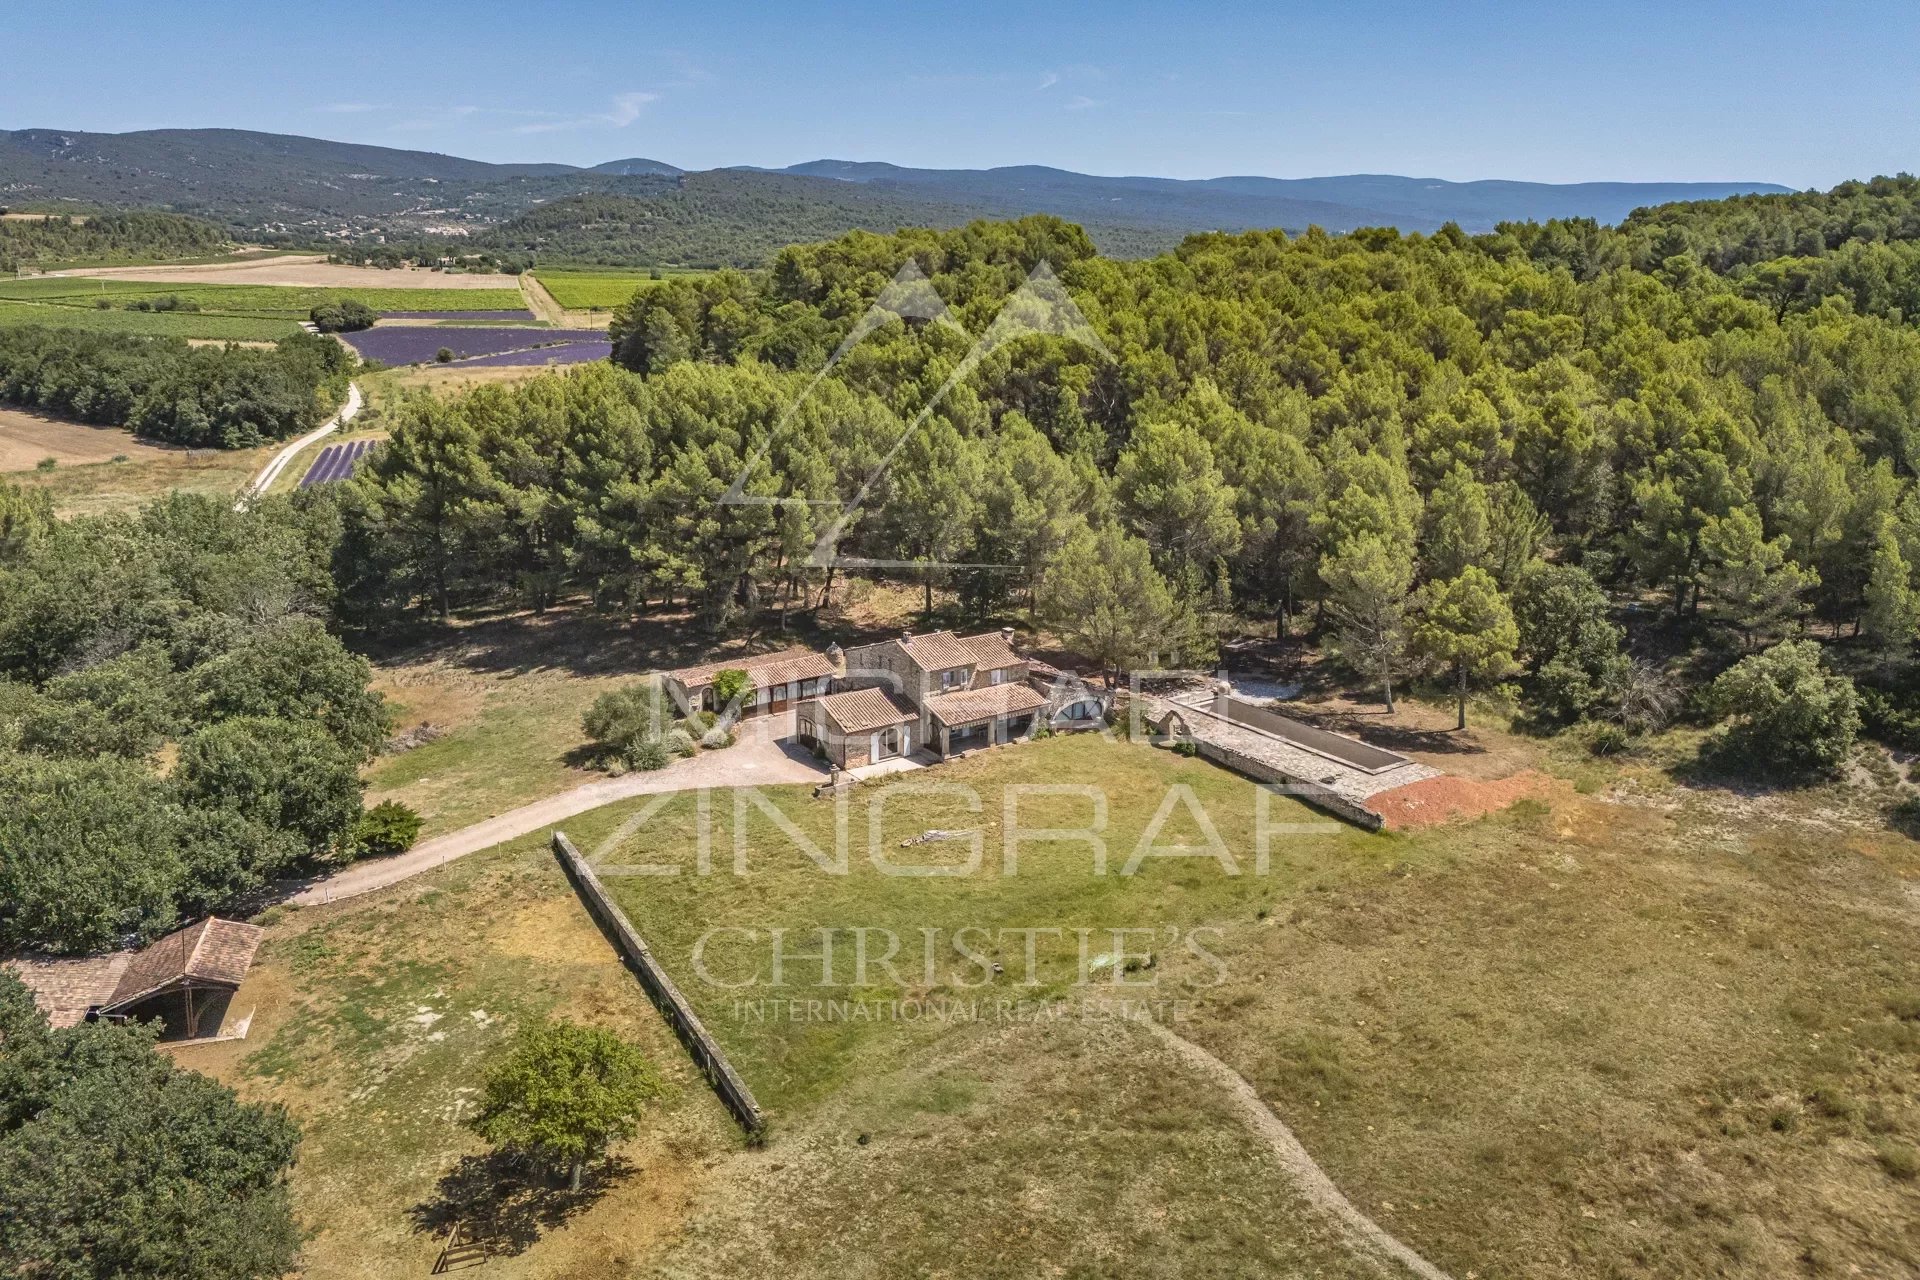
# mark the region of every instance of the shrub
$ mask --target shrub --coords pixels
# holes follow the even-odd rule
[[[1920,751],[1920,694],[1908,692],[1894,693],[1872,688],[1861,688],[1860,692],[1862,725],[1868,735],[1896,750]]]
[[[1913,1146],[1889,1139],[1881,1139],[1875,1143],[1875,1155],[1884,1170],[1892,1177],[1900,1181],[1912,1181],[1920,1176],[1920,1154]]]
[[[378,313],[361,301],[354,299],[348,299],[340,302],[320,305],[313,308],[310,313],[310,320],[318,330],[324,333],[357,331],[369,328],[379,319]]]
[[[455,359],[455,354],[450,348],[442,347],[437,352],[435,356],[435,361],[439,363],[450,363]]]
[[[702,735],[715,726],[718,718],[714,713],[703,710],[695,710],[682,720],[681,727],[696,736]]]
[[[707,730],[700,739],[700,745],[703,749],[712,750],[722,749],[732,746],[735,741],[735,735],[731,730],[717,726]]]
[[[414,844],[422,826],[422,818],[409,807],[397,801],[390,800],[382,802],[363,812],[353,832],[353,843],[357,856],[389,856],[404,852]]]
[[[675,755],[683,757],[695,754],[695,741],[689,733],[682,729],[677,728],[670,731],[665,738],[665,745],[668,751]]]
[[[583,729],[603,755],[627,756],[640,742],[660,738],[673,721],[672,709],[661,691],[650,682],[636,682],[599,695],[583,718]]]
[[[756,689],[751,675],[743,669],[727,669],[716,673],[712,681],[712,691],[715,702],[729,718],[736,717],[738,713],[751,705]]]
[[[624,753],[624,759],[628,766],[637,771],[657,771],[671,762],[673,755],[666,743],[657,737],[638,742]]]
[[[1621,753],[1632,747],[1633,735],[1624,725],[1608,722],[1596,722],[1587,727],[1583,734],[1587,748],[1595,756],[1607,756]]]
[[[49,472],[55,470],[58,465],[58,459],[52,456],[48,456],[39,460],[36,464],[36,470],[43,472]]]
[[[1714,681],[1709,700],[1716,712],[1736,719],[1725,741],[1726,750],[1764,764],[1831,771],[1850,754],[1860,727],[1859,699],[1851,679],[1825,670],[1816,641],[1788,641],[1740,661]]]

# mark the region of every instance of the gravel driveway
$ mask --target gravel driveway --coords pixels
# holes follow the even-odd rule
[[[354,864],[331,875],[310,882],[287,900],[300,905],[316,905],[383,888],[458,858],[555,825],[582,812],[634,796],[707,788],[824,782],[827,772],[811,753],[791,741],[795,716],[790,712],[745,722],[733,747],[677,760],[664,769],[595,781],[417,844],[405,854]]]

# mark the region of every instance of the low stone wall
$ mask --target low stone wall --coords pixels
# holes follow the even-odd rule
[[[1178,740],[1190,741],[1201,756],[1260,782],[1284,786],[1290,795],[1343,820],[1375,832],[1384,826],[1384,816],[1369,804],[1370,797],[1436,775],[1438,771],[1409,759],[1376,773],[1354,768],[1249,724],[1238,723],[1207,709],[1146,696],[1139,707],[1145,723],[1168,743]]]
[[[666,972],[651,955],[649,947],[607,893],[595,873],[564,834],[556,830],[551,844],[561,865],[595,919],[708,1080],[718,1097],[750,1137],[760,1134],[766,1119],[753,1095]]]
[[[1383,817],[1362,804],[1346,798],[1326,787],[1290,776],[1284,771],[1247,754],[1196,737],[1193,742],[1201,756],[1259,782],[1286,786],[1286,793],[1335,816],[1370,831],[1379,831],[1383,825]]]

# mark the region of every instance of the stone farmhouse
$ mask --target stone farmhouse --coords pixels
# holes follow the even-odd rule
[[[920,754],[938,759],[1030,737],[1042,724],[1062,730],[1099,724],[1108,706],[1108,696],[1016,652],[1011,629],[966,636],[944,631],[914,634],[845,649],[833,645],[823,654],[802,648],[678,669],[664,675],[666,690],[682,708],[718,711],[712,682],[721,671],[744,670],[753,682],[754,693],[738,711],[741,718],[794,710],[796,739],[842,769]]]

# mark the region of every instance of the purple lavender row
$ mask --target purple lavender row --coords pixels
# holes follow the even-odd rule
[[[612,342],[602,338],[570,342],[562,345],[494,354],[459,362],[461,368],[518,366],[571,365],[607,359],[611,356]]]
[[[326,446],[300,482],[299,487],[304,488],[347,478],[351,474],[358,462],[377,442],[370,440],[361,440]]]
[[[451,311],[390,311],[379,313],[385,319],[454,320],[531,320],[535,318],[531,311],[522,309]]]
[[[442,348],[451,352],[455,358],[490,355],[544,345],[591,339],[605,340],[603,331],[536,328],[452,328],[404,326],[370,329],[342,335],[361,357],[394,366],[434,362]]]

